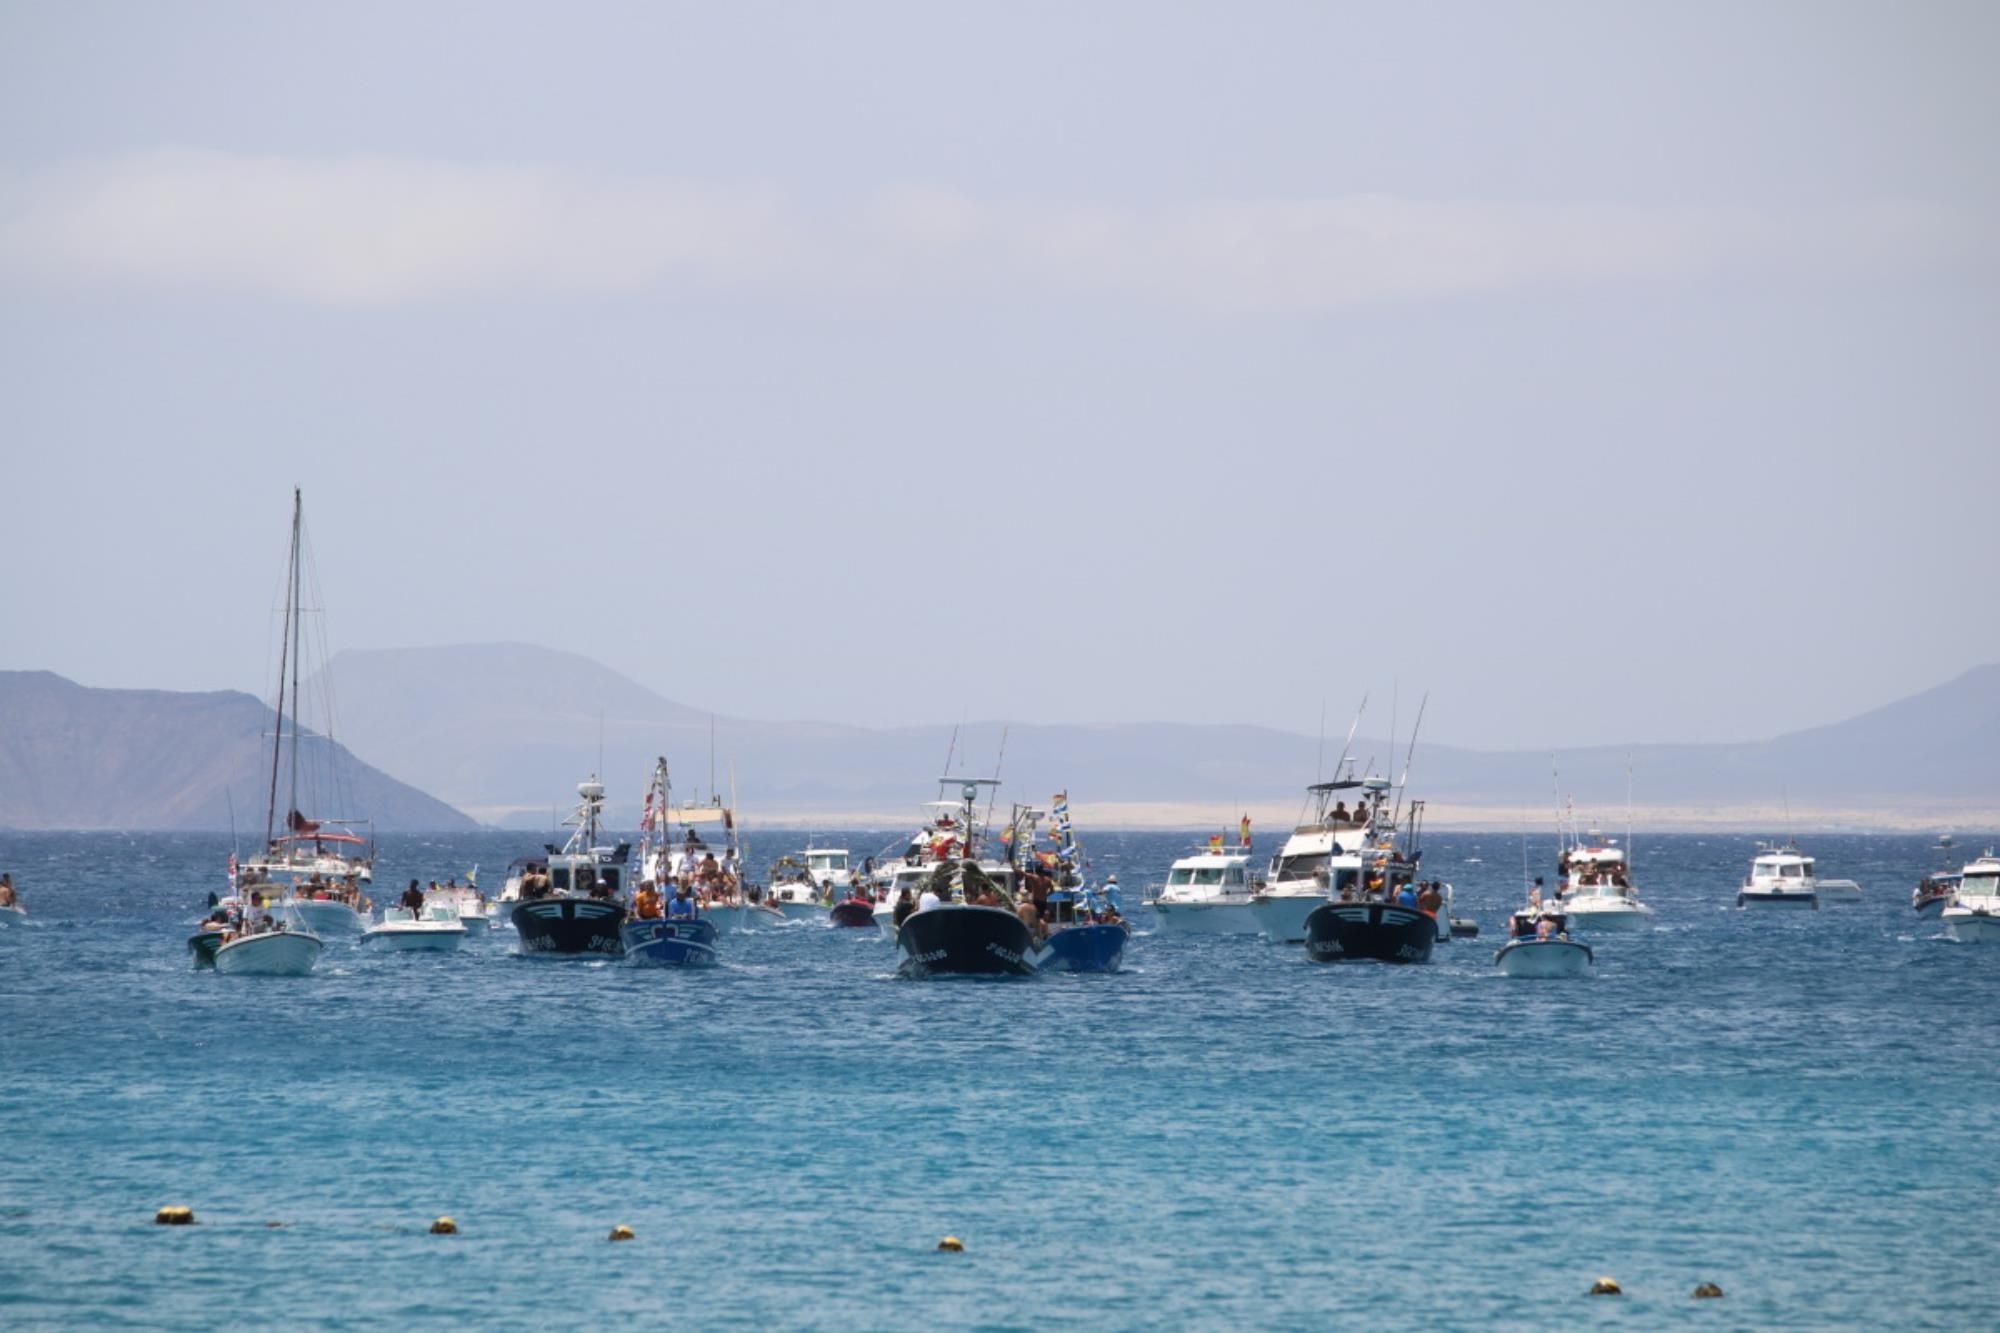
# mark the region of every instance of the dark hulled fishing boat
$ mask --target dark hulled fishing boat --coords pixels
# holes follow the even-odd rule
[[[1031,975],[1036,969],[1034,961],[1035,948],[1030,928],[1007,908],[952,901],[911,914],[899,928],[899,943],[904,955],[899,970],[905,976],[975,975],[980,976]],[[940,876],[957,873],[950,867],[943,867]]]
[[[1316,962],[1377,961],[1396,963],[1427,963],[1439,936],[1436,917],[1417,908],[1384,901],[1328,902],[1309,912],[1305,922],[1307,955]]]
[[[511,912],[519,953],[549,956],[620,956],[625,948],[619,931],[626,914],[623,882],[630,845],[599,846],[598,829],[604,801],[602,784],[594,777],[578,785],[580,804],[570,821],[576,828],[561,850],[549,845],[545,876],[537,875],[531,885],[524,884],[521,899]]]
[[[903,957],[898,972],[911,977],[1031,975],[1035,970],[1033,931],[1020,917],[1001,883],[978,863],[977,799],[980,787],[998,785],[991,779],[960,780],[964,858],[940,860],[924,881],[925,899],[936,901],[908,915],[896,931]],[[1008,868],[996,865],[995,869],[1005,876]]]

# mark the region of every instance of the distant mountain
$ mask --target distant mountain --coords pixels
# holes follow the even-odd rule
[[[237,827],[261,836],[270,785],[270,736],[276,716],[263,702],[240,692],[187,693],[86,688],[50,672],[0,671],[0,827],[18,829],[223,829],[230,825],[231,802]],[[474,826],[464,814],[366,765],[336,745],[331,756],[347,811],[368,816],[379,831],[460,829]],[[308,812],[328,816],[342,812],[323,805]]]
[[[727,790],[733,778],[744,810],[763,822],[909,811],[932,794],[950,752],[954,772],[991,773],[999,763],[1011,797],[1039,801],[1061,786],[1082,804],[1127,812],[1139,822],[1220,822],[1253,805],[1275,820],[1295,809],[1302,788],[1336,759],[1340,744],[1268,728],[1161,723],[1094,726],[971,725],[954,741],[949,725],[887,729],[719,718],[669,699],[579,654],[517,644],[340,653],[328,667],[347,740],[357,753],[490,822],[543,827],[572,804],[574,782],[599,769],[599,733],[613,821],[635,819],[640,784],[655,755],[668,755],[683,794],[709,785],[712,724],[716,784]],[[2000,741],[2000,666],[1991,666],[1846,722],[1743,745],[1600,747],[1557,754],[1561,785],[1591,811],[1623,811],[1628,757],[1639,807],[1688,815],[1748,805],[1776,810],[1783,800],[1828,809],[1920,811],[2000,808],[2000,769],[1990,761]],[[1411,768],[1411,793],[1459,811],[1546,811],[1554,799],[1547,751],[1487,752],[1420,743]],[[1406,743],[1358,738],[1352,754],[1379,772],[1401,772]]]

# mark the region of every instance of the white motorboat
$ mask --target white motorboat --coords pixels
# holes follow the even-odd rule
[[[1579,836],[1572,811],[1562,830],[1563,846],[1558,858],[1558,903],[1572,928],[1586,931],[1639,930],[1650,928],[1656,913],[1641,901],[1631,877],[1626,849],[1618,846],[1616,839],[1604,839],[1594,828]]]
[[[1952,938],[1965,942],[2000,943],[2000,860],[1991,851],[1963,867],[1958,888],[1940,915]]]
[[[1957,891],[1961,882],[1961,875],[1958,871],[1941,872],[1927,874],[1912,891],[1912,907],[1920,917],[1940,918],[1943,911]]]
[[[1153,912],[1157,930],[1170,934],[1257,935],[1262,929],[1253,909],[1253,895],[1265,882],[1251,868],[1251,849],[1246,835],[1236,848],[1224,847],[1218,834],[1202,850],[1173,862],[1166,880],[1145,903]]]
[[[1384,899],[1417,882],[1417,842],[1423,802],[1410,802],[1401,827],[1388,799],[1394,785],[1383,777],[1353,778],[1349,761],[1342,759],[1339,779],[1309,786],[1306,798],[1307,817],[1300,822],[1272,860],[1263,886],[1252,893],[1252,914],[1265,938],[1278,943],[1307,943],[1307,917],[1328,901],[1372,901]],[[1435,914],[1438,940],[1450,939],[1450,886],[1440,881],[1435,885],[1442,902]],[[1353,809],[1346,804],[1349,792],[1355,793]]]
[[[456,919],[469,935],[483,935],[490,930],[493,922],[492,906],[471,882],[461,885],[454,879],[441,886],[432,883],[425,891],[426,917],[430,916],[434,910],[441,915],[447,914]]]
[[[1790,842],[1782,846],[1762,846],[1753,859],[1750,870],[1737,895],[1736,905],[1740,908],[1781,908],[1819,910],[1821,901],[1814,872],[1814,861]]]
[[[1578,977],[1589,974],[1595,956],[1588,945],[1569,938],[1566,917],[1559,908],[1546,907],[1540,902],[1538,889],[1525,908],[1510,917],[1507,940],[1495,954],[1495,962],[1503,974],[1510,977],[1545,979]]]
[[[468,930],[450,905],[427,903],[422,916],[418,917],[407,908],[393,907],[386,909],[381,923],[370,927],[361,937],[364,944],[397,951],[447,951],[457,949],[467,937]]]
[[[823,923],[827,919],[831,905],[835,901],[832,875],[823,883],[815,876],[804,856],[814,854],[810,851],[799,856],[785,855],[772,865],[759,900],[788,919]],[[842,869],[843,883],[838,892],[842,898],[847,894],[846,882],[852,879],[845,871],[846,853],[844,849],[818,849],[820,867],[827,868],[836,857]]]
[[[307,931],[290,929],[280,924],[273,928],[232,934],[222,940],[213,952],[213,967],[218,973],[248,976],[304,976],[312,971],[323,948],[321,938]]]

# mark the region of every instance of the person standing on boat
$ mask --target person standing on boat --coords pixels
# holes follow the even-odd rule
[[[697,903],[692,895],[690,884],[684,879],[677,884],[674,897],[668,901],[666,909],[668,919],[676,921],[691,921],[696,919],[698,911]]]
[[[925,887],[918,901],[916,911],[920,912],[938,908],[941,904],[941,898],[927,880]]]
[[[408,887],[401,896],[400,905],[411,913],[413,919],[421,919],[424,910],[425,896],[416,879],[411,879]]]
[[[1102,891],[1102,895],[1106,903],[1114,912],[1122,908],[1116,872],[1109,873]]]
[[[11,872],[0,873],[0,907],[11,908],[18,907],[18,897],[11,878]]]

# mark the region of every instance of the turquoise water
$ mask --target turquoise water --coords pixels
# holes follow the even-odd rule
[[[2000,950],[1957,945],[1907,907],[1910,884],[1937,860],[1920,839],[1812,839],[1823,871],[1861,881],[1865,905],[1801,915],[1742,915],[1731,907],[1750,839],[1641,836],[1635,865],[1660,926],[1642,936],[1598,938],[1598,975],[1580,983],[1506,981],[1492,969],[1493,938],[1521,888],[1518,838],[1434,834],[1426,864],[1451,878],[1486,938],[1443,946],[1427,968],[1310,965],[1296,947],[1152,936],[1144,911],[1122,975],[979,982],[895,980],[893,949],[872,934],[801,927],[724,937],[721,969],[682,973],[512,958],[504,934],[452,956],[376,955],[338,941],[309,979],[230,979],[190,970],[182,943],[228,849],[222,837],[0,835],[0,861],[21,886],[35,925],[1,940],[0,1326],[265,1324],[551,1326],[621,1318],[742,1326],[1511,1326],[2000,1327],[2000,1157],[1987,1148],[2000,1098]],[[382,882],[501,866],[532,837],[383,838]],[[1097,835],[1092,858],[1133,891],[1180,852],[1186,837]],[[168,1203],[192,1205],[198,1227],[153,1227]],[[1617,1301],[1581,1295],[1600,1273],[1624,1284]],[[456,1217],[461,1235],[426,1235],[437,1214]],[[1688,1299],[1703,1280],[1723,1286],[1722,1302]],[[964,1238],[965,1254],[933,1252],[947,1232]]]

